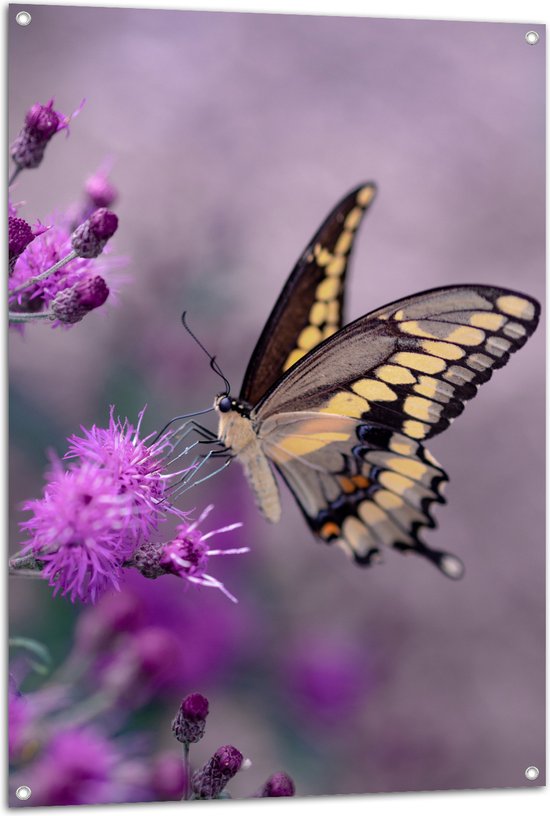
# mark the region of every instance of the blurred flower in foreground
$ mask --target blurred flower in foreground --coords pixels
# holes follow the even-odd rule
[[[285,685],[294,709],[306,717],[308,721],[321,727],[326,725],[346,727],[359,705],[363,705],[374,685],[372,670],[363,648],[359,647],[343,633],[329,633],[324,638],[314,637],[304,639],[289,647],[285,662]]]
[[[112,206],[118,198],[118,192],[114,185],[110,182],[108,177],[110,167],[106,164],[98,170],[86,180],[84,188],[87,199],[87,205],[93,209]]]
[[[287,797],[294,796],[295,788],[293,780],[284,772],[279,772],[270,776],[257,796],[262,798],[269,797]]]

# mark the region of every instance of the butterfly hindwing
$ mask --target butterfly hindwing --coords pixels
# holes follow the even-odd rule
[[[244,378],[240,399],[254,405],[282,374],[319,343],[339,330],[343,324],[344,288],[345,276],[357,229],[376,192],[375,184],[367,183],[356,188],[339,202],[326,219],[307,246],[294,268],[268,320],[253,353]]]
[[[450,577],[459,578],[462,572],[461,562],[454,556],[427,547],[418,536],[422,528],[436,526],[430,510],[432,504],[444,502],[442,490],[447,480],[446,474],[421,444],[385,426],[365,423],[349,417],[311,412],[296,412],[276,415],[267,420],[262,431],[265,452],[276,466],[297,500],[312,531],[323,541],[337,544],[364,567],[381,559],[383,548],[392,547],[404,553],[414,552],[428,558]]]

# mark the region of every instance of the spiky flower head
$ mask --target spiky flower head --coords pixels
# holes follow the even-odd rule
[[[42,499],[27,502],[22,506],[31,513],[31,518],[20,525],[31,537],[22,549],[22,555],[33,557],[56,593],[69,596],[71,600],[94,601],[107,588],[118,588],[123,568],[144,539],[149,537],[167,513],[182,514],[172,506],[166,494],[172,480],[182,473],[165,473],[166,455],[172,451],[173,443],[168,433],[156,439],[140,437],[141,414],[136,428],[127,420],[115,419],[112,409],[108,428],[82,429],[82,436],[71,436],[66,459],[73,459],[66,470],[56,460],[47,478],[47,482]]]
[[[209,704],[207,698],[198,693],[193,693],[184,698],[181,704],[175,719],[172,724],[172,730],[177,740],[185,744],[196,743],[204,736],[207,716],[209,711]]]
[[[290,797],[295,795],[295,786],[293,781],[285,772],[279,772],[271,775],[265,783],[258,795],[260,798],[271,797]]]
[[[192,786],[195,796],[200,799],[216,799],[233,777],[237,774],[243,763],[243,756],[239,750],[233,746],[227,745],[219,748],[205,766],[193,774]]]
[[[73,249],[79,257],[86,258],[94,258],[101,254],[108,240],[113,236],[117,229],[118,225],[118,217],[113,213],[105,208],[101,208],[94,211],[90,217],[75,229],[71,237],[71,242]]]
[[[45,105],[38,103],[32,106],[25,116],[24,126],[11,147],[11,156],[17,167],[21,169],[29,169],[38,167],[42,161],[47,144],[56,133],[68,127],[69,118],[53,109],[54,100],[52,99]]]
[[[104,304],[109,294],[109,289],[104,279],[98,275],[83,278],[72,287],[62,290],[54,299],[51,304],[51,311],[54,318],[64,324],[73,324],[82,320],[88,313]]]
[[[135,553],[132,564],[147,578],[156,578],[166,574],[172,574],[184,579],[192,584],[216,588],[223,592],[233,603],[237,600],[218,579],[206,572],[210,558],[214,556],[222,556],[242,554],[249,551],[248,547],[225,549],[211,549],[208,543],[209,539],[218,534],[232,531],[241,527],[242,523],[238,522],[204,533],[197,529],[213,509],[213,505],[208,505],[196,521],[190,521],[186,517],[176,528],[176,535],[171,541],[164,543],[145,542]]]

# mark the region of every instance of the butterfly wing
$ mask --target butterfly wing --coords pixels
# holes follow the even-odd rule
[[[452,578],[461,574],[460,561],[450,555],[429,549],[417,536],[422,527],[434,527],[430,505],[443,502],[442,491],[447,476],[421,442],[445,429],[497,367],[502,367],[536,329],[540,308],[536,301],[519,293],[488,286],[458,286],[424,292],[385,307],[350,324],[316,348],[275,384],[251,414],[266,454],[274,462],[295,495],[312,530],[325,541],[336,541],[362,564],[371,563],[384,545],[426,556]]]
[[[375,196],[376,188],[374,184],[368,183],[356,188],[338,203],[314,236],[300,257],[279,297],[254,350],[244,378],[240,399],[254,405],[283,373],[320,342],[336,332],[342,325],[345,275],[356,232],[363,216]]]

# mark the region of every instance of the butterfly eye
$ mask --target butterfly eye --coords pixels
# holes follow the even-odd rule
[[[229,412],[232,408],[232,401],[229,396],[225,396],[219,401],[218,405],[218,409],[222,412]]]

